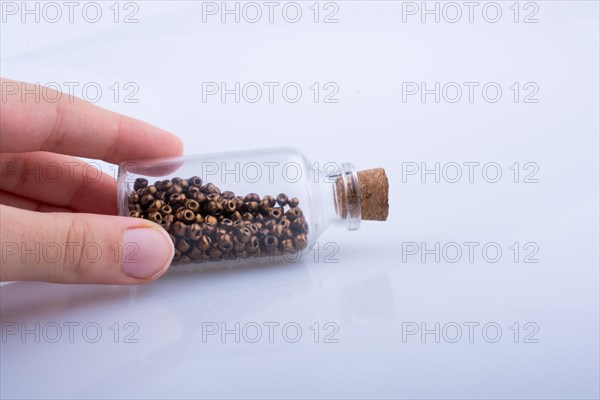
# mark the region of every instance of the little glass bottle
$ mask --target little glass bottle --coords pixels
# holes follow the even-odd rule
[[[120,165],[118,177],[118,207],[120,215],[147,219],[159,224],[168,231],[175,245],[173,264],[206,263],[216,266],[220,263],[270,261],[284,258],[290,262],[300,258],[326,228],[343,225],[350,230],[357,230],[362,220],[386,221],[388,213],[388,181],[384,170],[380,168],[356,172],[353,164],[345,163],[338,166],[328,162],[322,170],[315,164],[311,164],[301,152],[290,147],[126,162]]]

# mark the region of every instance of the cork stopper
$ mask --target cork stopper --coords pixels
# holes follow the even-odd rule
[[[389,209],[388,197],[389,185],[387,177],[383,168],[377,168],[375,169],[362,170],[357,172],[359,186],[361,213],[361,220],[385,221],[387,220]]]

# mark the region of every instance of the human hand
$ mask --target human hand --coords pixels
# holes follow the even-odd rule
[[[100,159],[113,164],[135,159],[182,155],[182,143],[176,136],[140,121],[99,108],[83,100],[62,95],[57,102],[48,101],[58,92],[35,85],[0,78],[0,242],[1,246],[0,281],[29,280],[69,283],[135,284],[154,280],[166,271],[174,254],[173,244],[165,230],[152,222],[137,218],[117,217],[116,184],[114,179],[75,156]],[[44,96],[37,96],[32,92],[44,90]]]

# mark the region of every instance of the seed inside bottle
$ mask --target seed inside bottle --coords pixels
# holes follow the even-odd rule
[[[237,194],[230,191],[223,191],[212,183],[204,183],[200,177],[195,176],[188,179],[176,178],[158,181],[151,186],[145,178],[138,178],[133,185],[134,191],[128,196],[129,216],[146,219],[156,222],[170,234],[176,248],[176,255],[172,264],[181,264],[238,259],[250,256],[254,258],[299,251],[307,247],[308,243],[307,235],[309,227],[305,220],[297,197],[290,197],[284,193],[261,196],[257,193]]]

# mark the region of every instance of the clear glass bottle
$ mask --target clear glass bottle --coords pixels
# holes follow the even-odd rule
[[[118,207],[120,215],[149,219],[161,225],[170,233],[176,248],[173,264],[204,263],[220,263],[270,261],[279,259],[296,260],[314,243],[323,231],[330,227],[345,227],[349,230],[358,230],[362,219],[386,220],[388,212],[388,180],[382,168],[357,172],[352,164],[326,163],[321,170],[317,164],[311,164],[301,152],[292,148],[273,148],[247,151],[125,162],[120,165],[118,179]]]

